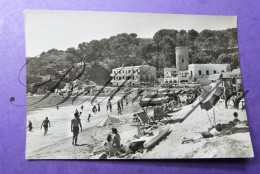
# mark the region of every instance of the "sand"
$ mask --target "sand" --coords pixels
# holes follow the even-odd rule
[[[103,145],[108,134],[111,133],[111,127],[116,127],[121,137],[121,143],[124,144],[137,133],[136,127],[131,126],[133,113],[143,111],[138,104],[138,99],[133,106],[130,102],[128,107],[124,108],[122,115],[117,115],[116,105],[113,106],[113,112],[106,111],[106,105],[107,99],[99,97],[96,102],[103,100],[101,104],[101,111],[94,114],[91,111],[91,107],[90,102],[85,102],[81,118],[83,130],[79,135],[78,146],[72,146],[72,134],[70,131],[70,121],[76,108],[80,111],[80,106],[64,105],[58,110],[54,107],[49,108],[47,107],[28,112],[27,119],[33,121],[33,132],[27,132],[26,155],[26,159],[93,159],[98,158],[101,154],[93,156],[92,151],[96,148]],[[146,151],[137,158],[208,158],[241,157],[253,157],[253,152],[249,133],[241,133],[205,139],[199,141],[194,143],[181,144],[183,137],[190,138],[196,136],[200,132],[205,131],[211,126],[209,122],[208,115],[211,119],[212,124],[214,124],[213,114],[212,110],[208,111],[202,110],[198,107],[183,123],[172,122],[170,125],[171,133],[157,145],[153,148]],[[226,123],[234,119],[232,115],[234,111],[238,112],[240,121],[247,120],[246,113],[235,109],[224,109],[224,102],[219,102],[215,109],[216,123]],[[118,124],[110,126],[95,126],[108,116],[108,114],[121,120],[122,122]],[[174,121],[184,117],[187,112],[195,105],[194,104],[185,106],[178,112],[171,117]],[[40,128],[41,123],[47,115],[51,123],[51,127],[47,136],[43,136],[43,132]],[[92,116],[89,123],[87,117],[90,112]],[[112,103],[117,101],[120,97],[114,97]]]

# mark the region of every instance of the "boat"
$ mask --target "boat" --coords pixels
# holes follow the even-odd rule
[[[167,135],[170,129],[170,126],[168,125],[164,126],[162,126],[158,131],[154,132],[154,135],[150,137],[148,137],[150,138],[146,140],[143,145],[144,148],[149,148],[154,146],[155,145],[163,138]]]

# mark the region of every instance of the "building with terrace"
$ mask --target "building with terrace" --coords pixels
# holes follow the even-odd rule
[[[138,66],[135,66],[121,67],[113,69],[112,68],[112,73],[110,74],[112,78],[111,82],[113,86],[122,86],[120,85],[131,87],[139,87],[142,82],[146,82],[153,83],[157,81],[156,74],[156,68],[152,66],[148,65],[142,65]]]

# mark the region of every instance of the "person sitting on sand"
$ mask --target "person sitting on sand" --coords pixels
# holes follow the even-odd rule
[[[72,145],[77,145],[77,140],[79,132],[79,125],[81,129],[82,132],[82,127],[81,122],[77,114],[75,113],[74,112],[74,117],[71,121],[71,132],[73,132]]]
[[[232,124],[237,125],[238,123],[242,123],[241,122],[237,117],[238,117],[238,113],[236,112],[234,112],[233,115],[235,117],[233,121],[230,123],[234,123]]]
[[[114,134],[113,141],[112,140],[113,143],[112,144],[114,148],[119,149],[120,149],[121,145],[120,147],[120,141],[121,139],[119,134],[118,133],[117,129],[116,128],[112,128],[112,134]]]
[[[115,155],[115,151],[112,144],[112,136],[110,133],[107,137],[106,148],[108,152],[110,158],[111,157]]]
[[[26,127],[30,130],[28,131],[32,131],[33,128],[32,123],[29,119],[28,123],[28,127]]]
[[[97,109],[95,105],[94,105],[92,109],[92,110],[95,114],[97,111]]]
[[[41,128],[41,130],[43,125],[44,129],[44,136],[47,135],[48,129],[49,126],[50,128],[50,120],[49,122],[48,117],[46,117],[46,118],[42,123]]]
[[[216,126],[209,131],[204,132],[200,132],[200,134],[199,135],[195,137],[190,139],[184,138],[182,142],[182,144],[190,142],[192,142],[202,139],[207,138],[211,138],[215,136],[222,135],[223,133],[222,127],[221,124],[217,124]]]

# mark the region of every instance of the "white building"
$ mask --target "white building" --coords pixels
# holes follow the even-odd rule
[[[113,86],[119,86],[124,83],[125,85],[123,86],[139,86],[141,82],[155,82],[157,78],[156,77],[156,68],[152,66],[148,65],[141,65],[139,66],[135,66],[121,67],[113,69],[111,74],[110,74],[112,78],[111,82]]]
[[[203,77],[208,76],[212,74],[217,74],[222,73],[229,72],[231,71],[230,64],[190,64],[188,68],[190,78],[191,77]]]
[[[178,79],[178,73],[177,68],[164,68],[164,83],[177,83]]]

